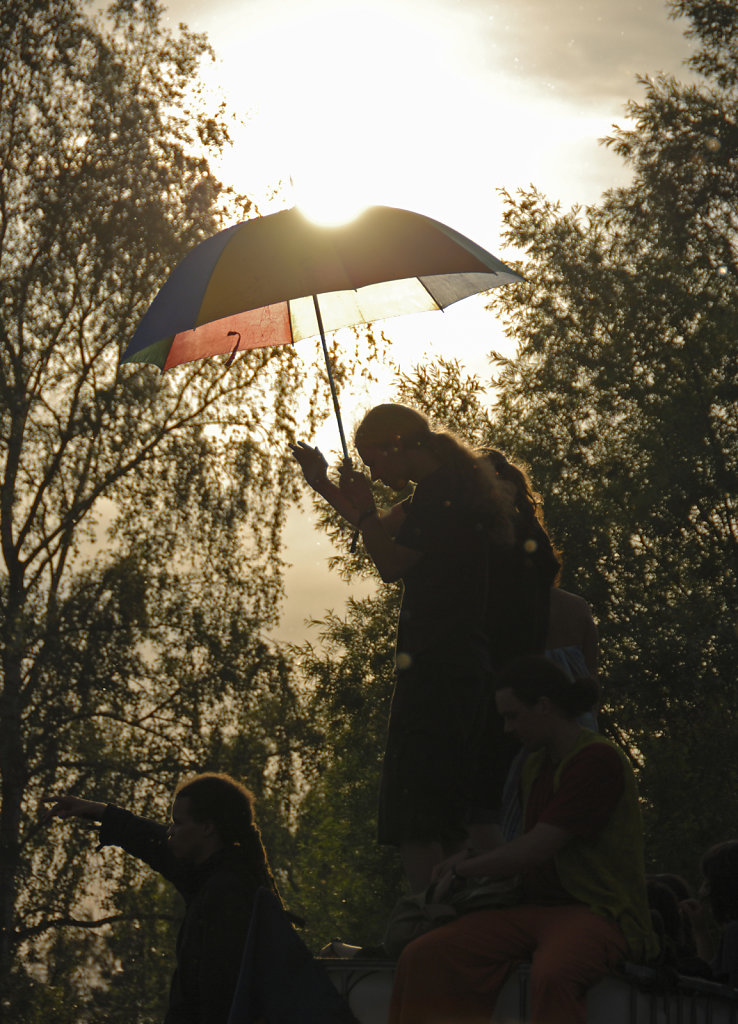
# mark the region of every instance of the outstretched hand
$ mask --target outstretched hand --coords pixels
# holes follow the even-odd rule
[[[327,480],[327,462],[325,458],[317,447],[313,447],[304,442],[300,441],[290,446],[293,456],[301,468],[304,477],[309,486],[316,489]]]
[[[106,807],[105,803],[87,800],[70,795],[65,795],[58,798],[52,806],[45,811],[41,819],[44,824],[55,818],[65,819],[74,817],[92,820],[100,820]]]

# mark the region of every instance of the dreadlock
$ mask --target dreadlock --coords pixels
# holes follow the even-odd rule
[[[243,784],[224,773],[202,773],[180,783],[175,790],[174,797],[188,797],[192,816],[198,821],[212,821],[223,844],[234,849],[240,853],[246,866],[258,885],[270,889],[281,899],[267,857],[259,829],[254,820],[254,796]]]

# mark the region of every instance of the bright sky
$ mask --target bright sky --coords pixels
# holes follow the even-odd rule
[[[636,73],[678,72],[689,46],[661,0],[515,0],[325,0],[214,0],[206,6],[189,0],[170,0],[170,17],[207,32],[221,61],[215,75],[246,125],[224,170],[249,193],[264,197],[278,179],[294,181],[294,199],[316,213],[339,214],[362,204],[383,203],[408,207],[447,221],[490,248],[496,247],[499,227],[498,187],[515,188],[531,181],[568,203],[596,199],[603,187],[623,179],[620,161],[595,143],[622,114],[624,99],[637,94]]]
[[[634,76],[664,72],[687,78],[683,64],[691,46],[660,0],[394,0],[213,0],[169,0],[170,20],[207,33],[220,61],[213,74],[244,126],[234,132],[234,148],[220,169],[221,177],[257,199],[263,212],[298,203],[308,213],[334,219],[363,205],[382,203],[417,210],[450,224],[504,259],[500,246],[501,208],[497,188],[513,190],[532,183],[565,205],[596,201],[604,189],[628,180],[620,160],[596,142],[616,123],[624,124],[624,101],[643,95]],[[471,369],[485,370],[487,351],[504,343],[497,324],[479,300],[470,299],[447,311],[387,322],[384,329],[394,342],[392,355],[406,366],[437,352],[458,355],[460,342]],[[326,570],[330,544],[295,516],[288,526],[286,556],[295,566],[287,577],[289,597],[279,637],[292,640],[303,637],[302,620],[343,604],[346,591]],[[339,446],[335,426],[328,422],[318,439],[325,451]],[[343,399],[348,431],[354,423],[355,404],[370,405],[365,396]],[[292,179],[295,188],[269,201],[275,185]]]

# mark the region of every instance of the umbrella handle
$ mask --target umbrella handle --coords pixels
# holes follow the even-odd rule
[[[337,393],[334,381],[328,353],[322,318],[318,303],[317,294],[313,294],[313,301],[317,319],[330,388],[344,457],[349,466],[352,464],[348,451],[340,410]]]

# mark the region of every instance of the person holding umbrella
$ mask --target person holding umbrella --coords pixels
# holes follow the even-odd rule
[[[466,841],[472,786],[490,691],[490,656],[486,620],[490,546],[513,543],[512,509],[488,461],[449,433],[435,430],[421,413],[404,405],[384,404],[369,410],[355,433],[355,445],[372,478],[398,492],[414,482],[412,496],[382,512],[376,507],[369,480],[344,460],[338,486],[329,480],[326,461],[318,449],[301,442],[292,448],[307,483],[361,533],[365,549],[385,582],[403,581],[403,590],[396,644],[396,676],[380,790],[378,836],[380,843],[398,846],[412,892],[428,887],[434,865]]]

